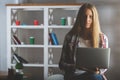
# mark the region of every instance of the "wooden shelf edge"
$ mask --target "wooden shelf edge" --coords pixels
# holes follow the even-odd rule
[[[21,4],[6,4],[6,6],[78,6],[84,4],[82,3],[25,3]]]

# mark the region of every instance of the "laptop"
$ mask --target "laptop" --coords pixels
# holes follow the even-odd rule
[[[95,68],[93,67],[104,68],[102,69],[106,68],[109,68],[110,56],[110,48],[79,48],[81,47],[77,48],[76,55],[76,66],[77,68],[81,67],[88,68]]]

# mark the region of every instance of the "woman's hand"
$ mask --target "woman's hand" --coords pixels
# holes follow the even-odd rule
[[[94,73],[99,74],[100,73],[100,69],[97,67],[96,66]]]
[[[108,69],[100,69],[97,67],[96,67],[94,72],[97,74],[101,74],[101,75],[105,73],[107,70]]]

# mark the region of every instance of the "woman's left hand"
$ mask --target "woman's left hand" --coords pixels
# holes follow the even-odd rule
[[[106,69],[100,69],[96,67],[95,73],[98,74],[103,74],[108,70]]]

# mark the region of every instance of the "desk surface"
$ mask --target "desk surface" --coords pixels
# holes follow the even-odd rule
[[[0,71],[0,80],[2,78],[6,78],[8,74],[8,72],[6,71]]]

